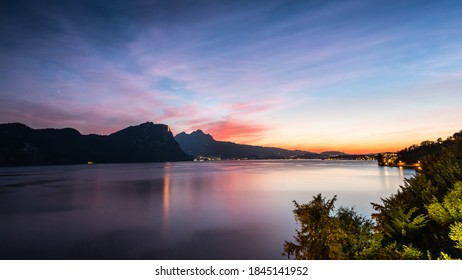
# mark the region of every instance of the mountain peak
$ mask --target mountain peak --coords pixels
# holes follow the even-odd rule
[[[121,134],[123,133],[132,132],[148,134],[161,132],[166,133],[170,133],[170,127],[164,124],[156,124],[152,122],[146,122],[141,124],[127,127],[112,134],[111,135]]]
[[[176,161],[181,160],[190,160],[174,139],[169,127],[163,124],[155,124],[150,121],[142,124],[125,128],[108,136],[90,135],[82,135],[76,130],[71,128],[59,129],[33,129],[21,124],[0,124],[0,166],[14,165],[47,164],[71,164],[91,162],[103,163]]]
[[[302,155],[308,152],[303,151],[292,151],[279,148],[247,145],[243,144],[238,144],[231,142],[217,141],[209,134],[205,133],[199,129],[189,134],[182,132],[176,135],[175,138],[185,152],[194,156],[217,157],[225,159],[248,158],[258,159],[267,158],[285,158]]]
[[[209,134],[204,133],[201,129],[197,129],[199,130],[194,131],[191,133],[189,134],[192,136],[205,136],[209,137],[213,139],[213,137]]]
[[[194,141],[201,141],[201,142],[205,141],[207,142],[211,141],[215,141],[213,137],[209,134],[204,133],[201,129],[197,129],[197,130],[190,133],[182,132],[176,135],[175,138],[184,139],[194,139]]]

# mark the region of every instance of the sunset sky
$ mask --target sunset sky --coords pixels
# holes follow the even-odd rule
[[[448,136],[462,129],[462,1],[320,1],[261,1],[179,0],[159,1],[139,0],[25,1],[17,0],[2,4],[0,11],[0,123],[21,122],[35,128],[56,127],[74,127],[82,133],[108,134],[129,126],[149,121],[168,124],[175,133],[200,129],[220,140],[313,151],[336,150],[354,153],[393,151],[412,144]]]

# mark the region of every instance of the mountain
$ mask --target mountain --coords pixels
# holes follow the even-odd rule
[[[180,161],[191,159],[181,149],[179,145],[175,140],[170,130],[166,125],[148,122],[140,125],[129,127],[107,136],[95,135],[83,135],[78,131],[72,128],[58,129],[33,129],[21,123],[0,124],[0,165],[26,165],[49,164],[72,164],[92,162],[98,163],[147,162]]]
[[[325,152],[321,152],[320,155],[326,157],[332,157],[341,156],[345,156],[348,154],[338,151],[323,151]]]
[[[251,159],[266,159],[270,158],[275,159],[281,158],[296,157],[310,152],[295,150],[297,151],[288,150],[280,148],[267,147],[238,144],[232,142],[216,141],[210,134],[206,134],[201,130],[197,130],[189,134],[182,132],[176,135],[175,138],[185,152],[194,156],[215,157],[219,157],[225,159],[248,158]],[[314,152],[310,154],[317,155]]]

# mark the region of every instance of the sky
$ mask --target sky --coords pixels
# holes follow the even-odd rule
[[[451,135],[462,129],[462,1],[395,1],[363,0],[354,1],[214,0],[172,0],[166,1],[132,0],[28,1],[2,1],[0,12],[0,123],[21,122],[35,128],[57,128],[74,127],[84,134],[110,134],[126,127],[148,121],[167,124],[175,134],[200,129],[220,140],[240,143],[315,151],[338,150],[351,153],[395,151],[410,145]]]

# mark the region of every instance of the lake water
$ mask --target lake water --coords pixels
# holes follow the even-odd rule
[[[320,193],[329,198],[338,194],[337,206],[355,206],[357,211],[367,216],[374,212],[369,202],[380,202],[380,197],[387,197],[398,190],[404,179],[413,175],[414,170],[377,166],[376,162],[358,161],[286,160],[269,160],[265,161],[231,161],[88,165],[44,166],[0,168],[0,259],[280,259],[284,240],[292,240],[296,227],[293,215],[293,199],[302,204],[310,201],[313,196]]]

